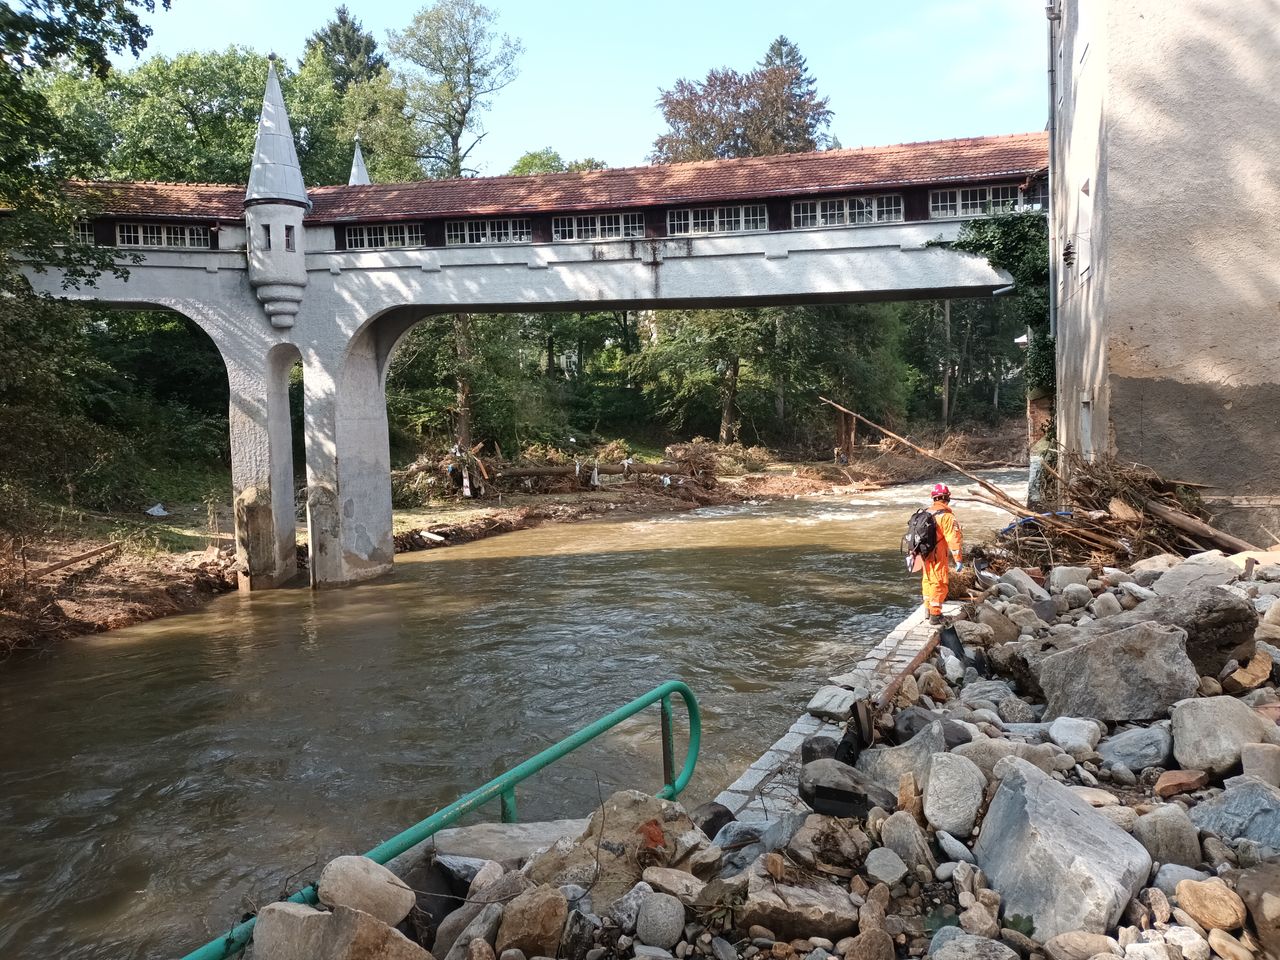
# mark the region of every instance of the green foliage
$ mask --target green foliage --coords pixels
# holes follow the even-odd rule
[[[651,158],[657,164],[812,151],[825,146],[832,115],[827,99],[817,96],[816,83],[797,47],[784,37],[776,39],[759,65],[745,75],[728,68],[711,69],[703,81],[679,79],[671,89],[661,91],[658,105],[669,128],[655,140]]]
[[[1027,392],[1036,395],[1054,394],[1056,386],[1056,344],[1045,329],[1032,330],[1028,344],[1024,372]]]
[[[420,158],[432,176],[459,177],[473,172],[465,162],[484,134],[479,119],[494,94],[514,81],[518,72],[515,64],[523,49],[519,41],[493,33],[496,14],[474,0],[440,0],[420,10],[406,30],[390,32],[389,49],[402,66],[399,75],[408,93],[409,110],[421,138]]]
[[[565,162],[559,153],[550,147],[527,152],[519,158],[509,171],[508,175],[519,176],[565,172],[576,172],[607,169],[607,165],[593,158]]]

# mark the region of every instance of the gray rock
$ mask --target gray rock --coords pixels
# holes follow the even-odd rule
[[[1135,772],[1154,766],[1168,767],[1173,755],[1173,738],[1167,723],[1162,722],[1148,727],[1136,727],[1119,732],[1101,741],[1097,747],[1098,753],[1110,764],[1121,764]]]
[[[1092,576],[1092,568],[1081,566],[1055,566],[1049,571],[1048,583],[1051,590],[1061,592],[1069,585],[1086,585]]]
[[[1183,808],[1177,804],[1164,804],[1149,813],[1139,817],[1132,834],[1147,849],[1153,860],[1159,863],[1197,867],[1202,861],[1197,829]]]
[[[956,747],[952,752],[953,755],[962,756],[974,762],[989,781],[992,777],[995,766],[1002,759],[1009,756],[1015,756],[1028,761],[1046,773],[1052,772],[1054,768],[1054,759],[1058,754],[1058,748],[1051,744],[1031,744],[1003,739],[983,738]]]
[[[899,856],[912,871],[918,867],[925,867],[930,873],[936,868],[937,863],[930,849],[927,837],[912,815],[905,811],[899,811],[890,815],[880,826],[881,843]]]
[[[339,905],[331,913],[319,951],[315,956],[321,960],[351,960],[368,957],[391,958],[398,960],[430,960],[431,954],[397,930],[362,911]]]
[[[1272,960],[1280,956],[1280,894],[1280,862],[1274,861],[1256,865],[1242,871],[1236,879],[1236,891],[1245,904],[1261,944],[1264,957]]]
[[[1230,696],[1216,696],[1183,700],[1174,707],[1171,715],[1175,757],[1182,768],[1204,770],[1221,775],[1241,762],[1241,747],[1249,743],[1265,743],[1280,744],[1280,729],[1240,701]]]
[[[641,905],[646,897],[654,893],[653,888],[646,882],[640,881],[629,891],[624,895],[616,900],[608,912],[610,916],[625,934],[634,934]]]
[[[452,856],[495,861],[526,858],[549,847],[562,838],[580,836],[588,825],[588,819],[563,819],[550,821],[532,821],[524,823],[479,823],[461,827],[447,828],[436,833],[428,842],[439,856]]]
[[[936,956],[939,951],[949,943],[962,936],[968,936],[960,926],[956,925],[942,926],[932,937],[928,952],[929,956]]]
[[[1247,744],[1242,747],[1241,754],[1242,768],[1244,776],[1251,776],[1273,786],[1280,787],[1280,746],[1271,744]]]
[[[1019,955],[1011,948],[998,941],[982,937],[973,936],[962,932],[960,935],[949,938],[940,949],[931,947],[931,956],[936,960],[1018,960]]]
[[[1011,585],[1021,594],[1035,600],[1048,600],[1050,595],[1041,587],[1023,570],[1013,566],[1001,576],[1000,580]]]
[[[1251,840],[1271,849],[1273,854],[1280,854],[1280,789],[1251,777],[1237,777],[1232,779],[1222,793],[1193,807],[1189,817],[1199,830],[1213,832],[1225,838]]]
[[[870,775],[834,759],[824,759],[805,764],[800,771],[798,786],[801,799],[817,812],[830,812],[832,808],[823,798],[837,793],[842,803],[846,801],[852,804],[852,810],[839,814],[864,819],[873,807],[892,809],[896,804],[896,784],[892,791],[880,786]],[[717,835],[716,845],[725,848]]]
[[[745,900],[740,911],[735,911],[735,925],[748,931],[753,924],[765,927],[780,939],[786,940],[819,936],[835,941],[854,932],[857,926],[858,909],[847,891],[824,878],[802,875],[794,882],[778,881],[766,871],[762,856],[749,869]]]
[[[722,860],[721,877],[728,877],[738,874],[765,852],[784,847],[804,824],[809,812],[795,811],[781,814],[777,819],[762,821],[734,821],[725,825],[714,839],[713,845],[725,851]],[[847,765],[834,760],[820,760],[801,768],[801,797],[806,797],[806,782],[812,791],[813,781],[806,781],[806,771],[812,772],[811,768],[828,769],[828,765],[835,765],[846,771],[852,771]]]
[[[972,852],[958,839],[946,831],[940,830],[936,833],[936,838],[942,850],[951,860],[976,864]]]
[[[1164,939],[1166,943],[1181,950],[1183,960],[1210,960],[1211,953],[1208,941],[1197,932],[1187,927],[1179,925],[1173,925],[1164,931]]]
[[[982,680],[977,682],[968,684],[961,690],[960,697],[962,703],[969,704],[979,701],[988,701],[998,707],[1001,702],[1007,699],[1016,698],[1016,694],[1008,684],[998,680]]]
[[[976,613],[976,619],[978,623],[989,626],[993,631],[995,645],[999,645],[1016,640],[1019,633],[1018,626],[989,604],[985,603],[978,606]]]
[[[682,939],[685,921],[685,907],[675,896],[656,892],[645,895],[641,902],[636,924],[636,937],[645,944],[670,950]]]
[[[855,762],[855,768],[882,789],[896,796],[901,774],[908,772],[913,773],[918,784],[924,783],[933,754],[946,751],[946,741],[942,723],[936,722],[931,724],[904,745],[889,748],[879,747],[863,751]],[[896,801],[884,809],[891,809],[896,805]]]
[[[476,939],[481,939],[494,946],[500,926],[504,908],[502,903],[495,902],[482,905],[480,910],[458,935],[444,956],[444,960],[466,960],[471,942]]]
[[[406,886],[402,880],[385,867],[366,857],[358,856],[340,856],[329,862],[322,871],[317,886],[319,901],[329,907],[345,906],[365,912],[389,926],[398,925],[408,914],[417,901],[414,892]]]
[[[712,938],[711,945],[711,950],[714,960],[738,960],[738,955],[736,950],[730,942],[721,937],[717,936]]]
[[[671,960],[674,955],[668,950],[641,943],[637,943],[632,946],[632,951],[637,960]],[[542,958],[536,958],[536,960],[542,960]]]
[[[1100,739],[1103,731],[1095,721],[1066,716],[1060,716],[1051,723],[1049,730],[1049,738],[1077,760],[1091,755]]]
[[[894,742],[900,745],[907,743],[922,730],[934,722],[942,722],[947,749],[951,749],[960,744],[968,742],[972,739],[972,734],[966,726],[954,720],[944,718],[939,714],[919,706],[913,706],[899,711],[894,722]]]
[[[320,911],[309,905],[287,902],[273,902],[259,909],[253,933],[253,955],[256,960],[312,960],[320,955],[321,944],[331,913]]]
[[[1032,634],[1038,631],[1048,630],[1050,624],[1043,620],[1034,609],[1027,607],[1017,607],[1009,610],[1007,614],[1010,620],[1018,626],[1021,634]]]
[[[1084,609],[1093,599],[1093,594],[1086,584],[1068,584],[1064,589],[1062,595],[1066,600],[1069,609]]]
[[[1004,915],[1019,914],[1032,918],[1037,938],[1045,939],[1074,930],[1102,933],[1114,925],[1150,874],[1151,860],[1146,850],[1128,834],[1093,809],[1085,801],[1025,761],[1013,757],[1000,762],[1001,781],[984,820],[982,831],[973,852],[992,887],[1002,894]]]
[[[864,870],[868,877],[875,881],[884,883],[891,887],[895,885],[905,877],[908,871],[907,865],[897,853],[885,847],[879,847],[872,850],[868,855],[864,864]]]
[[[1120,591],[1124,594],[1140,602],[1151,600],[1155,600],[1158,596],[1156,592],[1135,582],[1130,581],[1128,582],[1122,582],[1119,586]]]
[[[1035,721],[1036,715],[1030,704],[1018,697],[1011,697],[1003,700],[997,705],[997,712],[999,719],[1007,725],[1012,724],[1031,724]]]
[[[1184,879],[1198,880],[1210,879],[1211,873],[1178,864],[1162,864],[1157,872],[1152,885],[1159,889],[1169,897],[1175,897],[1177,884]]]
[[[1110,721],[1149,719],[1162,717],[1174,703],[1195,693],[1199,680],[1185,649],[1186,635],[1183,630],[1150,623],[1143,623],[1048,656],[1040,663],[1039,681],[1046,698],[1045,719],[1068,715]]]
[[[1055,936],[1044,943],[1044,951],[1050,960],[1087,960],[1091,957],[1110,955],[1120,956],[1123,952],[1118,942],[1109,936],[1081,931],[1073,931]]]
[[[1213,550],[1190,557],[1165,573],[1152,587],[1159,596],[1171,596],[1193,588],[1205,588],[1229,583],[1241,576],[1241,570],[1228,560],[1221,551]]]
[[[829,759],[834,758],[842,738],[831,733],[820,732],[807,737],[801,745],[801,763],[806,764],[821,759]],[[717,829],[734,817],[730,813],[729,818],[718,823]],[[714,837],[716,831],[712,831],[707,835]],[[692,818],[697,822],[696,815]]]
[[[967,837],[972,831],[983,800],[987,778],[973,761],[961,755],[944,753],[937,753],[932,758],[925,788],[923,805],[925,818],[936,830]]]
[[[1103,592],[1096,597],[1088,607],[1089,612],[1097,619],[1102,619],[1121,614],[1124,610],[1118,599],[1112,594],[1108,592]]]
[[[488,903],[501,903],[511,900],[535,885],[519,872],[511,872],[495,880],[443,918],[440,922],[433,947],[433,955],[443,959],[460,939],[464,931]],[[464,953],[470,940],[461,940]]]
[[[1132,833],[1137,823],[1138,816],[1132,808],[1120,805],[1097,807],[1098,812],[1127,833]]]
[[[820,688],[814,695],[806,708],[808,713],[821,718],[836,721],[844,721],[850,717],[853,705],[857,700],[856,692],[838,686],[827,685]]]

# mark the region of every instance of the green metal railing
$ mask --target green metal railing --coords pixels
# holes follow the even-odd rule
[[[500,800],[502,822],[516,822],[517,812],[515,789],[519,783],[656,702],[660,704],[664,786],[656,796],[674,800],[687,786],[695,769],[701,741],[701,718],[696,698],[686,684],[675,680],[666,682],[520,764],[364,854],[379,864],[384,864],[494,799]],[[224,934],[185,956],[182,960],[224,960],[241,952],[250,940],[257,919],[251,917]],[[675,774],[672,699],[673,694],[682,699],[689,717],[689,735],[685,761],[679,775]],[[316,885],[310,885],[289,897],[288,902],[314,904],[318,901]]]

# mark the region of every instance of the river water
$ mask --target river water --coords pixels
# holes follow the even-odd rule
[[[663,680],[683,678],[698,695],[704,714],[704,752],[685,802],[709,800],[788,727],[820,680],[849,666],[918,603],[918,582],[904,575],[897,547],[906,519],[928,484],[874,493],[740,505],[649,519],[539,527],[459,547],[400,556],[389,579],[333,592],[294,590],[222,598],[200,611],[67,644],[48,660],[11,664],[0,675],[0,957],[79,959],[176,957],[220,932],[249,910],[313,879],[330,856],[364,850]],[[522,819],[583,815],[617,786],[655,791],[662,783],[656,707],[526,782],[518,793]],[[970,534],[995,525],[997,513],[963,503],[956,507]],[[992,477],[1016,485],[1016,473]]]

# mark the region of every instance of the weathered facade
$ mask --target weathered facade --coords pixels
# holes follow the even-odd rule
[[[295,363],[302,367],[311,581],[316,586],[362,580],[390,570],[393,554],[385,378],[397,341],[431,313],[718,306],[988,295],[1011,280],[982,259],[934,243],[954,239],[967,219],[1000,209],[1041,205],[1048,149],[1041,133],[741,160],[551,175],[372,185],[357,153],[349,185],[308,188],[303,182],[274,68],[270,73],[249,185],[128,183],[79,185],[93,196],[95,215],[81,227],[80,240],[141,255],[126,281],[107,276],[72,295],[108,304],[165,308],[185,315],[209,334],[223,357],[230,381],[232,474],[238,551],[245,585],[274,587],[295,575],[295,511],[287,379]],[[53,272],[30,276],[43,290],[61,292],[61,280]]]
[[[1058,437],[1065,450],[1145,463],[1169,478],[1213,485],[1206,499],[1219,525],[1249,538],[1271,540],[1264,530],[1280,531],[1280,235],[1274,222],[1280,202],[1280,10],[1275,0],[1164,0],[1060,0],[1049,7],[1053,119],[1053,239],[1057,270]]]

